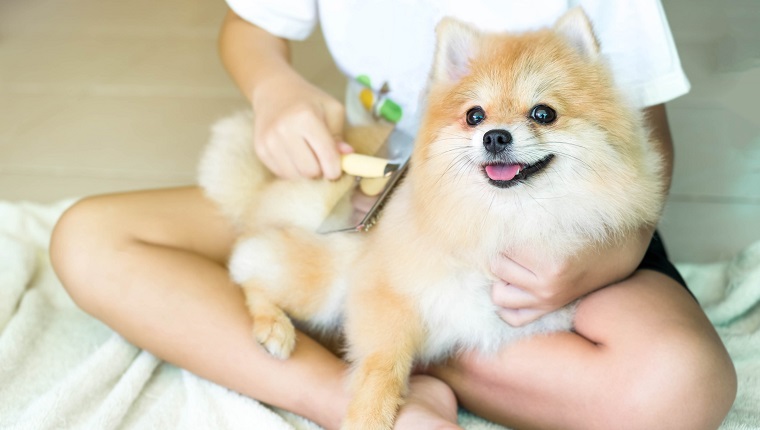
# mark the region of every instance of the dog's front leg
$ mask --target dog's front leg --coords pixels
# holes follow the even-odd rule
[[[272,355],[280,359],[288,358],[295,346],[296,336],[295,329],[290,319],[281,308],[272,302],[266,291],[257,287],[255,281],[250,281],[242,285],[246,296],[246,303],[252,318],[253,325],[252,330],[253,338]]]
[[[351,358],[354,365],[351,382],[351,400],[346,418],[342,426],[342,430],[392,430],[398,410],[402,404],[407,391],[409,375],[423,340],[423,327],[416,311],[409,300],[389,289],[376,289],[358,291],[351,301],[348,311],[348,320],[346,326]]]
[[[241,285],[246,297],[246,303],[253,319],[253,337],[273,355],[282,359],[288,358],[295,345],[296,335],[291,319],[308,324],[319,319],[324,321],[320,327],[331,331],[340,319],[344,294],[339,281],[350,259],[340,256],[356,254],[353,246],[356,241],[338,236],[324,236],[296,227],[272,227],[240,239],[234,250],[229,265],[232,278]]]

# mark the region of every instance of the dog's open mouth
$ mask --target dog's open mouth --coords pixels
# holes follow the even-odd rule
[[[555,156],[550,154],[535,163],[528,165],[520,164],[490,163],[483,166],[484,173],[488,179],[490,184],[502,188],[507,188],[527,179],[531,176],[544,169],[551,161]]]

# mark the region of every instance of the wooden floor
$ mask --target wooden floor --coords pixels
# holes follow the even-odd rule
[[[125,2],[94,0],[1,0],[0,5],[0,200],[49,202],[96,193],[194,183],[196,159],[207,138],[210,124],[216,119],[247,106],[219,63],[215,42],[225,7],[221,0],[134,0]],[[675,261],[704,262],[727,258],[749,243],[760,239],[760,116],[756,105],[760,99],[760,14],[760,2],[753,0],[664,0],[683,64],[692,84],[692,93],[667,105],[676,144],[676,168],[672,191],[661,229]],[[329,59],[319,34],[293,48],[296,65],[308,78],[340,98],[345,82]]]

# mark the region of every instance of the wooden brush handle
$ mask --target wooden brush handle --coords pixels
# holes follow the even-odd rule
[[[389,160],[381,158],[360,154],[353,153],[347,154],[341,156],[341,169],[347,174],[364,178],[381,178],[392,172],[386,171],[389,164]]]

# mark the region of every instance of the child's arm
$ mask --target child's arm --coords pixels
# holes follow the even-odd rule
[[[264,164],[277,175],[285,178],[308,177],[325,177],[334,179],[340,176],[339,150],[343,152],[349,151],[341,136],[343,127],[344,109],[341,103],[308,82],[292,68],[289,62],[289,49],[286,41],[242,19],[230,10],[225,18],[220,35],[220,54],[224,65],[245,96],[250,100],[254,113],[254,149]]]
[[[492,301],[501,308],[500,315],[505,321],[514,326],[524,325],[577,299],[591,292],[629,277],[639,265],[650,243],[655,228],[647,226],[641,229],[638,235],[632,235],[622,242],[616,243],[604,250],[584,253],[556,265],[534,260],[520,255],[505,256],[492,264],[493,273],[504,281],[495,283],[492,287]],[[665,183],[668,190],[671,182],[673,159],[673,146],[664,105],[657,105],[645,109],[646,119],[656,145],[665,162]]]

